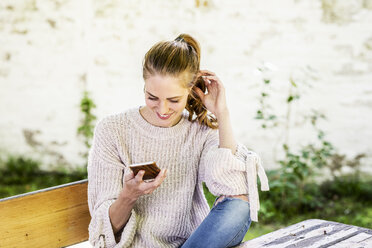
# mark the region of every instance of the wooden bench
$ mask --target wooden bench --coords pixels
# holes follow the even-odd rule
[[[372,248],[372,230],[370,229],[329,221],[317,219],[309,219],[278,230],[245,242],[238,247],[272,248],[277,247],[293,247],[297,248],[312,247],[320,247],[355,248]]]
[[[88,182],[86,178],[85,180],[75,182],[2,199],[0,199],[0,247],[60,247],[79,248],[92,247],[88,241],[88,227],[90,220],[90,215],[87,202],[87,186]],[[372,230],[340,223],[316,219],[310,219],[267,234],[245,242],[238,246],[239,248],[246,247],[264,248],[285,247],[343,247],[347,248],[356,247],[372,247]]]
[[[32,192],[1,199],[0,200],[0,247],[64,247],[88,240],[88,226],[91,219],[87,202],[87,189],[88,181],[86,179],[75,182],[44,189]]]

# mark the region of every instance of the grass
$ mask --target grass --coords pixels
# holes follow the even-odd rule
[[[250,228],[246,234],[243,240],[244,241],[246,241],[263,235],[279,229],[285,227],[282,223],[282,225],[278,224],[274,225],[275,224],[263,224],[259,222],[258,223],[254,222],[252,222]]]

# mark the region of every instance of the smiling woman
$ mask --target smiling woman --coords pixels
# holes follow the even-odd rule
[[[268,190],[267,179],[257,154],[250,151],[242,144],[235,141],[226,102],[224,86],[215,73],[207,70],[200,70],[200,46],[190,35],[182,34],[172,41],[164,41],[156,44],[146,53],[143,64],[144,93],[146,105],[130,109],[122,113],[111,115],[100,120],[95,129],[93,144],[89,154],[88,165],[88,203],[92,219],[89,226],[89,240],[92,245],[110,247],[200,247],[207,248],[230,247],[238,245],[243,239],[252,221],[257,221],[257,213],[259,206],[256,179],[258,173],[263,190]],[[135,176],[128,168],[131,164],[148,162],[153,160],[162,169],[153,182],[144,182],[142,170]],[[218,196],[211,210],[203,193],[203,181],[212,194]]]
[[[189,113],[189,120],[192,121],[195,114],[196,119],[200,124],[205,125],[213,129],[219,128],[213,107],[207,108],[203,102],[204,94],[209,85],[209,81],[205,76],[213,76],[214,73],[204,70],[200,70],[200,47],[197,41],[189,35],[184,34],[177,37],[174,41],[166,42],[159,42],[152,47],[146,54],[143,63],[143,78],[145,82],[144,90],[155,95],[157,101],[174,98],[176,96],[180,96],[179,107],[183,106]],[[177,123],[177,116],[173,115],[173,121],[169,120],[168,125]],[[169,114],[168,112],[159,113],[160,116]],[[224,103],[224,94],[219,102]],[[170,94],[163,98],[161,98],[164,93]],[[151,104],[146,101],[147,107]],[[212,112],[214,116],[207,112]],[[222,87],[221,91],[225,90]]]

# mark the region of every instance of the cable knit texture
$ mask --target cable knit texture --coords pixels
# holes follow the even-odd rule
[[[95,128],[93,143],[89,153],[88,162],[88,200],[89,210],[92,218],[89,227],[89,242],[95,247],[180,247],[208,214],[210,209],[203,192],[202,182],[204,182],[214,196],[246,194],[251,193],[249,182],[253,180],[256,184],[256,176],[251,180],[247,171],[247,161],[255,161],[247,158],[253,155],[239,142],[236,154],[232,154],[230,149],[218,147],[219,143],[218,131],[188,120],[188,112],[184,110],[182,119],[174,126],[166,128],[154,126],[146,121],[139,112],[140,107],[134,107],[122,113],[111,115],[100,120]],[[144,162],[155,161],[159,167],[168,169],[167,176],[161,185],[151,194],[141,196],[135,204],[131,212],[131,216],[119,235],[121,239],[116,243],[109,216],[109,207],[116,200],[122,189],[124,176],[130,164]],[[256,167],[261,165],[256,163],[250,166]],[[267,181],[263,189],[268,190]],[[257,208],[257,204],[250,204]],[[257,169],[262,173],[261,167]]]

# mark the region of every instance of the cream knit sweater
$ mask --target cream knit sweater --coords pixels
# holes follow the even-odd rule
[[[229,148],[218,148],[219,142],[218,131],[187,120],[188,112],[184,110],[182,119],[174,126],[166,128],[153,126],[144,119],[139,112],[140,107],[134,107],[122,113],[108,116],[99,121],[95,128],[93,141],[88,160],[88,200],[89,210],[92,218],[89,227],[89,241],[95,247],[177,247],[181,246],[207,215],[210,209],[203,193],[202,182],[206,184],[213,195],[228,195],[249,194],[252,220],[257,221],[257,212],[259,208],[257,185],[257,173],[260,177],[262,190],[268,190],[267,178],[256,153],[247,150],[244,145],[238,143],[237,151],[234,156]],[[160,186],[151,194],[141,196],[135,204],[130,217],[121,234],[120,242],[116,243],[109,216],[109,207],[117,198],[123,187],[123,175],[128,171],[128,165],[147,161],[155,161],[159,167],[168,169],[167,176]]]

